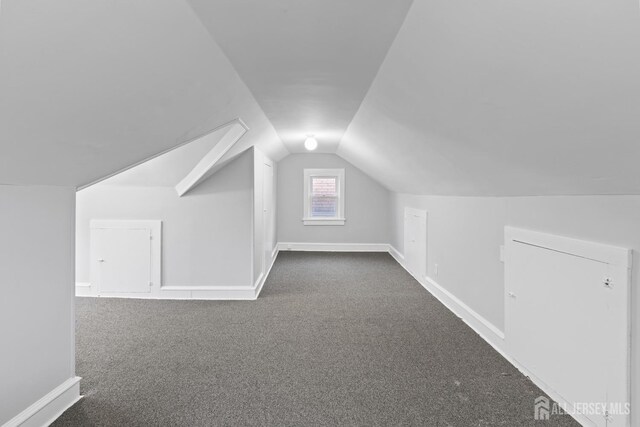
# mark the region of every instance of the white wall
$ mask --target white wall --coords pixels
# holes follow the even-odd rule
[[[34,186],[29,187],[0,185],[0,285],[3,293],[0,299],[0,385],[0,426],[8,421],[67,380],[75,376],[74,319],[73,309],[74,299],[74,214],[75,188]]]
[[[251,271],[252,242],[253,170],[253,153],[249,150],[223,168],[212,177],[182,197],[178,197],[174,186],[157,187],[113,186],[99,184],[79,192],[77,200],[77,259],[76,282],[89,282],[90,261],[89,256],[89,223],[91,219],[150,219],[163,221],[162,286],[249,286],[253,284]]]
[[[287,157],[278,163],[278,208],[278,242],[317,243],[388,243],[389,239],[390,192],[370,177],[340,157],[334,154],[295,154]],[[345,168],[345,210],[346,222],[344,226],[304,226],[302,221],[303,215],[303,172],[304,168]]]
[[[638,309],[640,302],[640,196],[570,196],[485,198],[463,197],[419,196],[402,194],[393,194],[392,199],[393,208],[391,245],[403,252],[403,211],[406,206],[428,210],[428,275],[443,287],[499,329],[504,331],[504,284],[503,265],[499,259],[499,246],[503,244],[504,226],[508,225],[634,249],[632,281],[632,361],[632,391],[633,409],[637,415],[640,411],[640,376],[638,358],[640,351],[640,334]],[[488,336],[496,345],[500,346],[500,339],[496,336]],[[438,276],[433,267],[438,263]]]

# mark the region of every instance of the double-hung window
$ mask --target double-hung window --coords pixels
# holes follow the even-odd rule
[[[344,225],[345,221],[344,208],[345,182],[345,174],[344,169],[304,169],[304,214],[303,221],[304,225]]]

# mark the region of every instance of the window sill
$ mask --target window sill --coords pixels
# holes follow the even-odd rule
[[[303,218],[303,224],[306,226],[341,226],[345,225],[346,219],[342,218]]]

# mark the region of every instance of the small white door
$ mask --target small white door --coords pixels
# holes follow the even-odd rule
[[[415,276],[422,279],[427,275],[427,212],[423,210],[419,210],[410,208],[405,208],[404,223],[404,249],[405,263],[410,272]]]
[[[274,244],[273,243],[274,218],[273,211],[273,168],[270,164],[264,163],[263,168],[263,227],[264,237],[263,260],[263,267],[262,271],[266,274],[266,270],[272,254]]]
[[[628,400],[628,330],[627,269],[611,264],[603,254],[609,251],[623,252],[624,250],[597,244],[521,230],[508,229],[506,239],[505,283],[507,292],[505,306],[505,341],[513,357],[523,366],[569,403],[625,404]],[[603,413],[585,413],[595,426],[625,426],[627,415],[610,411],[606,418]]]
[[[91,238],[93,242],[95,260],[92,260],[96,273],[99,294],[114,293],[148,293],[151,289],[151,234],[149,229],[121,228],[98,228],[92,230]]]

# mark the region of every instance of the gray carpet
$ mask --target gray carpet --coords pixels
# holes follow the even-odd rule
[[[279,256],[258,301],[165,301],[77,298],[77,375],[82,376],[81,391],[86,397],[64,413],[54,426],[92,426],[349,425],[496,426],[578,425],[567,415],[557,415],[547,422],[533,421],[533,400],[543,393],[417,283],[388,254],[282,252]]]

